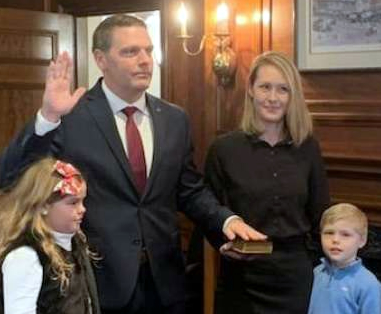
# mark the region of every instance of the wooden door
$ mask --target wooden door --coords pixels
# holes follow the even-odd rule
[[[73,57],[74,47],[74,26],[73,17],[69,15],[32,11],[9,9],[0,9],[0,152],[8,144],[11,139],[37,111],[41,104],[45,77],[47,68],[51,60],[61,51],[67,50]]]

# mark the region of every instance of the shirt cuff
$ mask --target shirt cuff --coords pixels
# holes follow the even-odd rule
[[[223,231],[225,234],[225,231],[228,225],[231,221],[235,219],[239,219],[242,220],[242,218],[240,216],[236,215],[231,215],[233,216],[229,216],[225,221],[223,225]]]
[[[35,123],[35,134],[37,134],[39,136],[43,136],[47,133],[55,129],[61,124],[61,120],[60,120],[56,123],[48,121],[46,118],[45,119],[41,113],[41,111],[40,109],[37,113],[37,115]]]

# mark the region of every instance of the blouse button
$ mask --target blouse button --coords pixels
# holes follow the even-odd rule
[[[141,241],[138,239],[134,239],[132,242],[133,245],[137,245],[137,246],[141,244]]]
[[[277,172],[274,172],[273,174],[273,178],[274,176],[276,179],[277,175]]]

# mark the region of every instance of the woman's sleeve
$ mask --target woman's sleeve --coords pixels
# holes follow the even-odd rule
[[[2,265],[3,283],[4,307],[4,314],[36,314],[38,296],[42,285],[43,275],[43,271],[37,253],[31,247],[24,246],[14,250],[7,254]]]
[[[320,219],[323,211],[330,205],[330,201],[328,181],[321,152],[319,145],[317,141],[313,139],[312,141],[311,154],[311,170],[309,180],[309,196],[307,208],[307,213],[309,217],[312,228],[312,232],[314,236],[319,235],[319,229]]]

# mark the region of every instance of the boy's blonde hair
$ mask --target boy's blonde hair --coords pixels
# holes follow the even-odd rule
[[[285,119],[285,128],[297,147],[312,133],[312,119],[306,104],[302,88],[301,78],[297,69],[291,60],[287,56],[282,53],[273,51],[268,51],[258,56],[253,62],[250,69],[249,76],[246,88],[245,100],[243,113],[241,121],[241,129],[246,133],[260,135],[264,132],[264,127],[259,118],[255,106],[253,97],[250,94],[250,90],[255,82],[259,68],[263,66],[269,65],[273,66],[282,73],[290,89],[290,95],[289,102]]]
[[[322,230],[327,224],[331,224],[336,222],[339,220],[348,220],[355,223],[355,230],[365,239],[367,238],[368,230],[368,221],[367,217],[364,212],[362,212],[359,208],[352,204],[346,203],[340,203],[332,206],[323,213],[320,224],[320,230]]]
[[[48,210],[52,204],[62,199],[66,195],[62,195],[58,192],[53,192],[54,188],[63,178],[55,169],[56,159],[48,157],[40,160],[29,167],[11,188],[0,193],[0,261],[2,261],[12,248],[16,244],[23,241],[26,236],[31,236],[34,241],[39,244],[41,249],[49,258],[54,279],[59,281],[62,290],[65,290],[69,283],[70,276],[75,266],[66,260],[56,244],[52,234],[52,230],[46,222],[44,211]],[[87,250],[85,235],[79,230],[78,235],[81,242]],[[79,182],[85,182],[82,176],[78,175]]]

